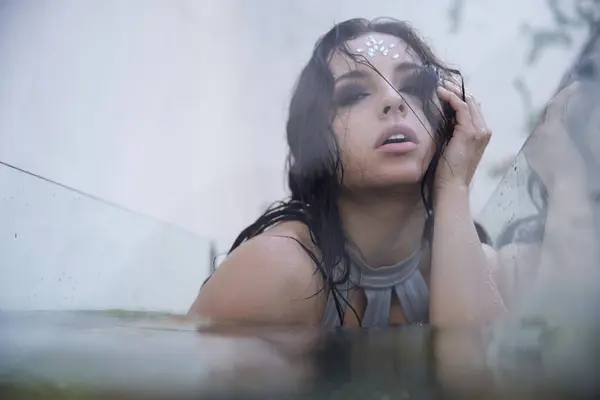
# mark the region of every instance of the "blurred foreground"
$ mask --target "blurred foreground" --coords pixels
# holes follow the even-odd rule
[[[535,320],[523,321],[510,327],[511,336],[497,335],[498,328],[438,331],[425,327],[406,327],[375,330],[342,330],[335,332],[320,332],[316,330],[212,325],[205,322],[166,314],[108,311],[104,312],[15,312],[0,314],[0,398],[86,399],[107,398],[166,398],[357,399],[459,398],[512,399],[518,398],[543,399],[591,398],[598,392],[593,344],[600,330],[590,325],[550,326]]]

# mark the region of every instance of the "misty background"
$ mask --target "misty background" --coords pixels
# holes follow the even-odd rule
[[[219,252],[225,252],[237,234],[270,204],[286,195],[284,168],[286,112],[292,88],[318,37],[338,22],[351,18],[388,16],[412,22],[442,59],[462,71],[470,91],[478,97],[494,134],[472,185],[472,206],[475,214],[485,205],[508,164],[523,144],[537,110],[544,106],[578,53],[587,33],[584,27],[558,25],[556,5],[569,16],[574,1],[459,0],[329,1],[142,0],[32,1],[3,0],[0,7],[0,162],[0,243],[0,309],[135,308],[186,311],[210,269],[211,242]]]

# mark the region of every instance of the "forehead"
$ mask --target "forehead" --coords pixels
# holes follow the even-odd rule
[[[423,64],[416,52],[405,42],[401,39],[392,35],[376,33],[369,33],[347,41],[346,44],[347,50],[360,61],[363,60],[367,61],[382,73],[391,70],[396,65],[407,62],[418,64]],[[368,69],[368,67],[357,62],[338,49],[334,53],[330,61],[330,68],[335,78],[352,70],[365,68]]]

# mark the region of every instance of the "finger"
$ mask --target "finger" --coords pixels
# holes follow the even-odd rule
[[[460,88],[462,88],[463,84],[463,80],[457,76],[451,75],[452,76],[445,77],[444,80],[445,82],[453,84],[457,87]]]
[[[454,93],[462,100],[463,98],[463,93],[462,86],[455,82],[450,80],[449,80],[444,83],[444,87]],[[473,97],[470,93],[465,90],[464,95],[465,100],[469,96]]]
[[[471,117],[472,125],[477,131],[482,133],[487,132],[488,128],[480,108],[471,95],[470,97],[466,97],[466,102],[469,107]]]
[[[464,126],[468,126],[472,123],[470,114],[469,107],[466,102],[462,101],[456,94],[445,88],[441,86],[438,87],[438,93],[441,100],[447,101],[456,112],[456,117],[457,123]]]
[[[468,105],[472,123],[474,128],[480,132],[486,132],[489,130],[479,104],[471,93],[465,90],[465,101]],[[452,82],[448,82],[448,89],[454,93],[461,98],[463,92],[461,88],[457,85]]]

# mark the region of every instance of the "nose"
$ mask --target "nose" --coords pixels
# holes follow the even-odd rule
[[[387,118],[398,115],[403,117],[407,115],[408,107],[404,99],[397,93],[394,90],[393,93],[386,96],[383,100],[381,108],[380,116],[383,118]]]

